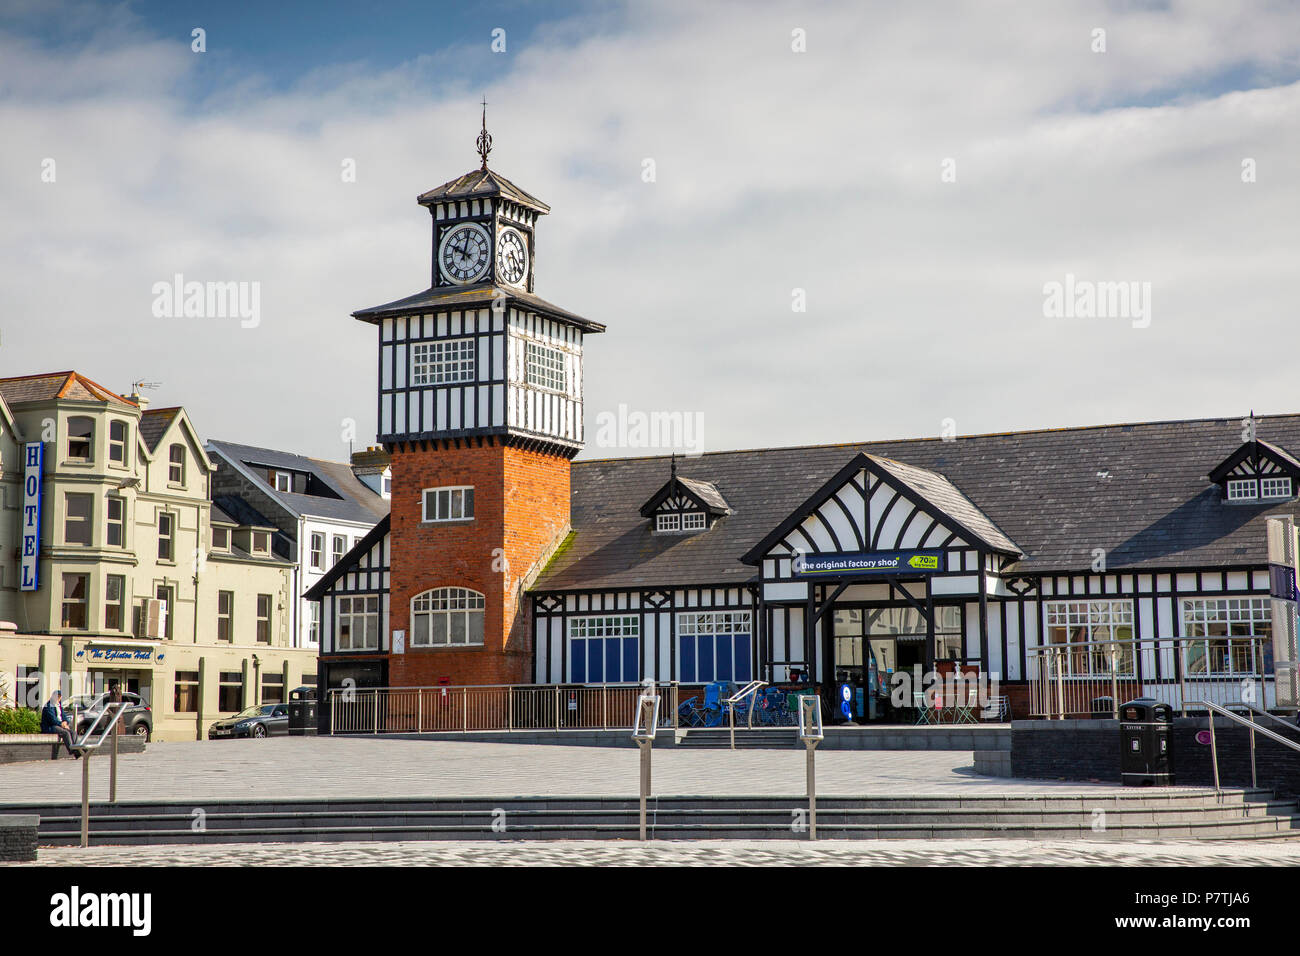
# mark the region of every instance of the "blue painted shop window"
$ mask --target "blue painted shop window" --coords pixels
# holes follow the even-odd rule
[[[680,680],[685,683],[707,683],[716,680],[731,680],[744,684],[752,679],[750,644],[750,634],[724,634],[720,635],[684,635],[679,638],[679,649],[678,660]]]
[[[570,659],[569,680],[576,683],[636,683],[639,679],[639,641],[636,637],[573,639],[570,644]]]

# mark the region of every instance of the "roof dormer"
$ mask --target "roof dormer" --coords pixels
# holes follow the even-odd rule
[[[1280,447],[1262,440],[1256,439],[1246,441],[1212,471],[1208,474],[1209,479],[1220,486],[1224,501],[1230,503],[1244,503],[1285,500],[1295,497],[1300,476],[1300,460]]]
[[[675,457],[671,466],[670,479],[640,508],[640,514],[652,520],[652,528],[656,533],[685,534],[708,530],[718,518],[731,513],[729,506],[717,487],[711,482],[677,476]]]

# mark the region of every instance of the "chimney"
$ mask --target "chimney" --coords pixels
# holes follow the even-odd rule
[[[126,398],[130,401],[137,404],[141,411],[147,410],[150,401],[137,390],[128,395],[121,396]]]

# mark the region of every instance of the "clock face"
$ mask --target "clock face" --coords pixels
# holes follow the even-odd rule
[[[496,261],[498,277],[509,283],[519,285],[523,283],[527,274],[528,264],[527,244],[522,234],[516,229],[507,227],[500,232],[497,245]]]
[[[454,227],[443,233],[439,246],[439,262],[442,275],[457,284],[467,284],[476,281],[486,273],[490,262],[491,250],[490,238],[487,229],[476,223],[466,223]]]

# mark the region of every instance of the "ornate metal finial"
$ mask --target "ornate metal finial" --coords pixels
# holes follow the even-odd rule
[[[485,171],[488,167],[488,155],[492,148],[492,138],[486,128],[486,101],[485,97],[482,103],[483,108],[482,117],[482,128],[476,142],[476,147],[481,159],[481,168]]]
[[[673,453],[670,458],[670,478],[675,480],[677,470],[675,453]]]

